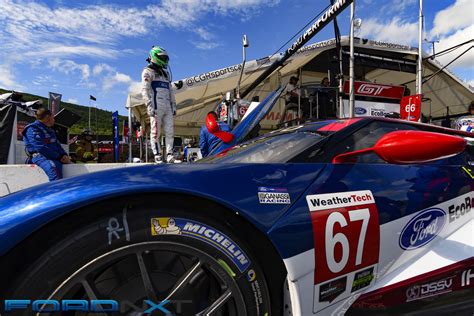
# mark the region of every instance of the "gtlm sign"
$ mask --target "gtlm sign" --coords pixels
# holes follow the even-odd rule
[[[390,87],[383,86],[370,84],[361,84],[357,90],[357,93],[360,94],[376,96],[381,94],[383,90],[388,89],[390,89]]]

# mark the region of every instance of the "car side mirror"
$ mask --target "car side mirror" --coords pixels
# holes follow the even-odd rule
[[[225,143],[229,143],[230,142],[234,139],[234,135],[231,133],[223,131],[221,131],[219,126],[215,118],[212,114],[208,114],[206,117],[206,127],[209,132],[214,135],[220,139]]]
[[[466,140],[461,137],[444,134],[440,133],[408,130],[409,131],[397,131],[391,132],[381,137],[373,147],[342,154],[334,157],[332,161],[334,164],[347,163],[355,163],[358,156],[370,153],[375,153],[386,162],[393,164],[411,164],[422,163],[437,160],[454,156],[464,151],[467,144]]]

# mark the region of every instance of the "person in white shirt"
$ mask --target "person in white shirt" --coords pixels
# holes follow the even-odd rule
[[[298,99],[300,95],[300,90],[297,85],[297,84],[299,80],[296,76],[291,76],[289,82],[285,89],[285,96],[286,104],[293,103],[298,104]]]
[[[287,114],[288,110],[292,110],[298,113],[298,102],[299,101],[300,91],[299,87],[297,85],[299,79],[295,76],[291,76],[289,82],[286,86],[283,95],[285,99],[285,107],[279,122],[281,124],[287,120]],[[297,113],[297,117],[300,117],[299,116]]]

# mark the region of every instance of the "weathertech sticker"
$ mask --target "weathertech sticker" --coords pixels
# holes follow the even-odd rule
[[[335,193],[312,195],[306,197],[313,227],[315,263],[314,283],[315,287],[315,302],[314,311],[318,312],[326,307],[335,299],[341,300],[349,297],[352,293],[370,286],[374,281],[375,272],[379,261],[380,241],[380,229],[378,217],[378,211],[371,191],[366,190],[362,191],[342,192]],[[343,279],[347,281],[348,286],[342,291],[333,297],[326,293],[330,287],[326,289],[327,285]]]
[[[326,301],[330,303],[335,299],[341,294],[345,292],[347,283],[347,277],[344,277],[321,285],[320,288],[319,298],[319,302],[326,302]]]
[[[259,187],[258,190],[259,203],[262,204],[291,204],[290,196],[286,189],[284,188],[275,188],[263,187]]]
[[[250,266],[250,261],[248,257],[240,247],[227,236],[218,230],[202,223],[187,219],[168,217],[159,217],[155,218],[151,218],[151,236],[166,235],[179,235],[194,238],[205,242],[224,253],[237,267],[242,273]]]

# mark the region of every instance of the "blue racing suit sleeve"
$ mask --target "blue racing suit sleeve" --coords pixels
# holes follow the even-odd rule
[[[62,148],[58,143],[50,144],[45,143],[46,137],[42,130],[34,126],[30,126],[27,130],[24,139],[25,144],[27,149],[29,153],[35,152],[40,153],[48,159],[58,160],[64,155],[66,155],[65,151]]]
[[[230,132],[231,130],[230,126],[226,123],[223,122],[219,123],[219,126],[221,131]]]
[[[58,140],[55,144],[56,146],[56,150],[60,155],[59,157],[61,158],[62,156],[66,156],[68,155],[66,151],[64,150],[59,141]]]
[[[208,140],[208,134],[206,125],[201,128],[200,135],[200,139],[199,143],[202,156],[205,157],[208,155],[209,151],[208,145],[209,147]]]

